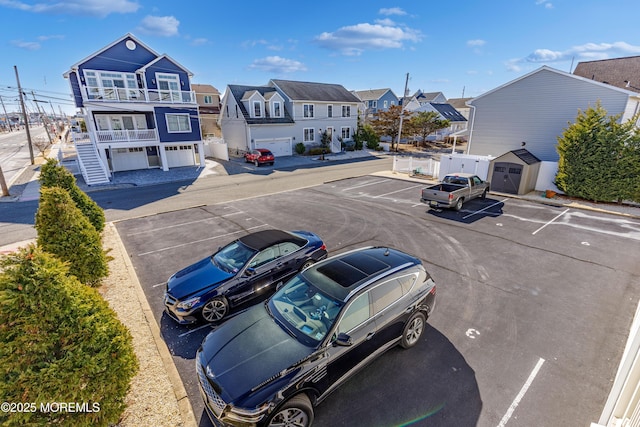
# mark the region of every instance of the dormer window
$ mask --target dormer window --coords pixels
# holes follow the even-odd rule
[[[280,102],[274,102],[273,105],[273,117],[282,117],[281,104]]]
[[[262,117],[262,103],[259,101],[253,101],[253,107],[254,117]]]

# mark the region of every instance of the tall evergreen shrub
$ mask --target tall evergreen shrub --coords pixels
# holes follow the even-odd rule
[[[620,115],[608,117],[605,109],[598,103],[595,107],[591,107],[584,112],[580,111],[575,122],[570,124],[558,139],[557,149],[559,156],[558,170],[555,180],[557,187],[568,195],[595,201],[609,201],[636,200],[640,187],[639,135],[635,127],[636,118],[620,123]]]
[[[82,283],[92,286],[97,286],[103,278],[108,275],[108,261],[103,248],[100,234],[76,206],[67,191],[59,187],[41,188],[39,207],[36,216],[35,224],[38,235],[37,244],[44,250],[69,263],[69,272],[78,278]]]
[[[105,225],[105,220],[104,211],[84,192],[77,186],[75,177],[65,168],[59,165],[55,159],[50,159],[42,166],[39,180],[42,187],[53,187],[55,186],[63,188],[68,191],[76,205],[90,221],[98,232],[102,232]]]
[[[32,245],[14,254],[0,258],[0,354],[0,401],[29,403],[29,411],[13,412],[0,412],[0,426],[39,425],[74,426],[107,426],[116,424],[125,408],[125,398],[131,380],[138,368],[130,334],[95,289],[83,285],[68,273],[67,266],[57,258]],[[73,403],[75,409],[60,410],[60,403]]]

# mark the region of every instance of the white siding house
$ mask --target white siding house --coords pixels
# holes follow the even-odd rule
[[[557,162],[559,157],[556,150],[557,140],[570,123],[574,123],[579,112],[595,106],[598,101],[609,115],[622,114],[621,121],[628,120],[640,111],[640,94],[544,66],[536,70],[477,97],[467,103],[471,107],[470,128],[470,137],[467,154],[499,156],[510,151],[524,147],[542,161]]]
[[[233,156],[255,148],[266,148],[271,150],[275,156],[292,156],[295,144],[302,143],[308,147],[319,146],[321,142],[321,133],[327,131],[331,137],[331,151],[341,151],[340,138],[345,141],[351,140],[356,129],[359,99],[341,85],[281,80],[271,80],[267,86],[251,86],[229,85],[222,100],[220,123],[225,140]]]

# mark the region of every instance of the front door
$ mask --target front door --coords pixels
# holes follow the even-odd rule
[[[351,345],[346,346],[328,343],[325,356],[327,375],[316,384],[322,393],[329,392],[337,387],[344,381],[349,378],[354,369],[376,349],[376,340],[372,339],[376,332],[375,320],[372,316],[370,300],[370,292],[365,292],[350,302],[348,307],[343,310],[343,314],[335,330],[336,337],[341,333],[347,334],[351,340]]]

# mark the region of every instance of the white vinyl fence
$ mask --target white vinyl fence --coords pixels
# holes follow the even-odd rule
[[[203,140],[205,152],[205,156],[227,161],[229,160],[229,156],[228,149],[227,145],[222,138],[217,138],[207,138]]]
[[[393,172],[401,172],[411,174],[419,174],[434,177],[438,177],[440,165],[438,161],[431,158],[426,159],[424,158],[402,157],[394,156],[393,167]]]

